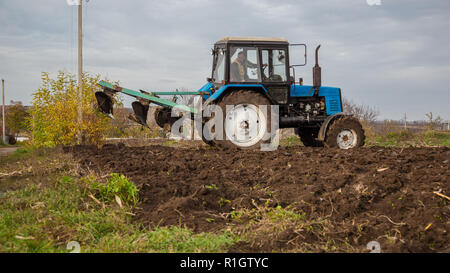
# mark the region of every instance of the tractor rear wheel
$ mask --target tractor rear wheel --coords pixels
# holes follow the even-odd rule
[[[323,142],[316,139],[318,133],[318,129],[304,128],[294,128],[295,134],[299,136],[302,142],[305,147],[322,147],[324,146]]]
[[[213,129],[214,139],[206,143],[223,148],[257,149],[261,147],[261,143],[270,143],[270,138],[266,133],[271,131],[270,108],[271,102],[263,95],[257,92],[249,90],[238,90],[225,95],[217,105],[221,108],[223,116],[223,132],[217,132]],[[265,112],[263,107],[266,107]]]
[[[358,119],[350,116],[344,116],[337,119],[331,124],[326,133],[325,142],[325,146],[333,148],[348,149],[364,146],[365,134],[361,124]]]

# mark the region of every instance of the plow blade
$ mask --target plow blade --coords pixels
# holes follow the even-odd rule
[[[97,101],[99,109],[101,112],[109,116],[112,116],[113,112],[113,103],[114,105],[113,99],[111,96],[104,92],[96,92],[95,94]]]
[[[147,122],[147,116],[149,107],[148,105],[144,105],[140,102],[138,101],[136,101],[132,103],[132,106],[134,113],[135,120],[134,118],[130,118],[133,120],[142,125],[146,127],[148,127]]]
[[[161,107],[157,107],[154,112],[153,117],[157,125],[161,128],[170,128],[175,122],[178,118],[179,117],[172,117],[171,114],[171,110],[168,108]]]

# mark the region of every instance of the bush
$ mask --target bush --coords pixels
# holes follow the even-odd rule
[[[367,124],[371,124],[375,121],[379,114],[379,110],[374,107],[369,106],[365,105],[359,105],[348,99],[344,97],[342,101],[343,113],[353,115],[357,117],[362,121],[363,121]]]
[[[123,203],[130,205],[136,205],[138,201],[138,190],[136,186],[124,176],[116,173],[112,173],[107,183],[105,184],[95,181],[91,183],[90,188],[96,192],[100,200],[111,203],[115,201],[115,197],[118,196]]]
[[[27,127],[26,120],[29,115],[28,111],[26,109],[22,104],[21,102],[10,101],[12,105],[8,107],[5,116],[5,122],[6,126],[9,130],[9,135],[10,133],[11,137],[16,137],[18,133],[22,132],[27,130]]]
[[[101,90],[97,84],[101,76],[92,77],[86,74],[83,75],[83,99],[81,103],[83,119],[80,125],[78,121],[78,107],[79,103],[77,83],[74,75],[61,71],[55,79],[50,79],[49,73],[42,73],[42,85],[33,95],[32,106],[30,110],[30,116],[27,120],[28,127],[32,134],[32,145],[39,147],[53,147],[57,145],[69,145],[77,143],[77,138],[78,128],[80,127],[82,133],[83,143],[98,144],[103,138],[105,128],[106,129],[108,118],[100,113],[96,109],[96,103],[95,92]]]

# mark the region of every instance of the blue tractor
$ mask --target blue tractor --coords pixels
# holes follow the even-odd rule
[[[313,85],[303,85],[302,78],[295,82],[295,66],[306,65],[306,44],[290,44],[287,40],[279,38],[231,37],[225,37],[215,43],[212,53],[213,57],[212,74],[205,85],[195,92],[157,92],[135,91],[100,81],[104,91],[95,93],[101,112],[111,115],[113,111],[113,93],[121,92],[139,99],[132,104],[135,113],[134,120],[146,126],[150,102],[159,105],[154,114],[154,118],[159,126],[173,125],[177,118],[171,115],[171,109],[175,107],[194,115],[198,114],[194,108],[161,98],[160,95],[200,95],[205,105],[214,105],[220,108],[223,116],[218,126],[216,122],[208,122],[215,117],[203,117],[202,126],[202,133],[209,132],[208,138],[203,138],[206,143],[221,147],[236,147],[246,149],[259,148],[262,143],[269,143],[274,132],[267,134],[276,122],[279,128],[293,128],[305,146],[318,147],[322,146],[348,149],[363,146],[365,139],[364,131],[358,119],[343,113],[342,105],[341,88],[321,86],[321,69],[318,63],[318,52],[320,45],[316,48],[315,55],[316,63],[313,69]],[[289,51],[292,47],[304,47],[305,59],[304,64],[290,64]],[[260,106],[269,106],[262,112]],[[219,131],[213,127],[221,127]],[[215,134],[220,131],[221,135]]]

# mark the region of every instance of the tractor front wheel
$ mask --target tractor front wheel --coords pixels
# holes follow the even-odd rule
[[[365,136],[364,131],[361,124],[358,119],[350,116],[345,116],[335,120],[330,126],[327,131],[325,139],[325,146],[333,148],[348,149],[364,146]]]

